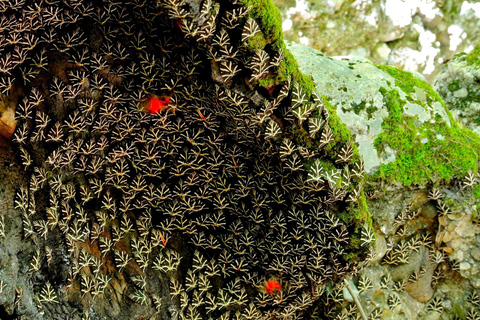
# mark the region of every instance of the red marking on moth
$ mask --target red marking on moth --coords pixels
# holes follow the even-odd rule
[[[161,234],[160,235],[161,239],[164,246],[166,246],[167,242]]]
[[[277,291],[279,291],[281,290],[281,286],[277,281],[273,280],[269,280],[265,285],[266,292],[267,294],[271,294]]]
[[[183,31],[183,28],[181,20],[177,18],[176,20],[175,18],[175,20],[177,24],[181,31],[182,29]]]
[[[203,115],[199,109],[197,109],[197,111],[202,120],[205,121],[206,119]]]
[[[167,108],[170,103],[170,98],[168,97],[162,97],[152,96],[148,99],[146,108],[149,113],[151,114],[155,114]]]
[[[232,158],[233,162],[234,162],[235,168],[239,168],[239,166],[236,162],[235,159]]]

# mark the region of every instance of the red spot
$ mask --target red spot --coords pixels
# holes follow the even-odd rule
[[[176,20],[175,18],[175,20],[177,24],[181,31],[182,29],[183,31],[183,28],[181,20],[177,18]]]
[[[151,114],[155,114],[167,108],[170,102],[170,98],[168,97],[162,97],[152,96],[148,99],[146,108],[149,113]]]
[[[267,294],[271,294],[277,291],[279,291],[281,290],[281,286],[277,281],[273,280],[269,280],[265,285],[266,292]]]

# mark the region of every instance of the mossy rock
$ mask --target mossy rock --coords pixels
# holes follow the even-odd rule
[[[307,74],[311,74],[317,85],[317,91],[326,97],[335,108],[338,116],[352,132],[359,147],[359,151],[365,160],[365,170],[371,180],[379,179],[394,184],[410,186],[416,184],[438,183],[464,177],[469,171],[476,172],[478,164],[478,150],[480,150],[480,137],[469,129],[462,128],[454,119],[442,99],[421,76],[392,67],[375,65],[366,59],[358,58],[336,58],[326,57],[319,51],[290,42],[287,46],[296,57],[301,70]]]

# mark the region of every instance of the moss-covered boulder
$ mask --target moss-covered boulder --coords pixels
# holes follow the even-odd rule
[[[374,179],[378,178],[388,182],[401,185],[424,184],[464,177],[468,172],[477,170],[478,151],[480,147],[480,137],[469,130],[462,129],[454,119],[438,94],[420,76],[388,66],[378,66],[365,59],[357,58],[333,58],[324,56],[321,52],[301,45],[290,43],[288,47],[296,57],[302,71],[312,76],[317,85],[317,91],[327,98],[340,118],[352,132],[359,147],[359,151],[365,160],[365,171]]]

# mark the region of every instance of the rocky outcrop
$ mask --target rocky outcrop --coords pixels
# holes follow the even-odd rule
[[[43,319],[275,319],[360,318],[360,312],[352,301],[359,295],[361,304],[371,319],[445,319],[453,314],[475,319],[478,303],[479,272],[476,261],[480,258],[476,220],[480,195],[477,161],[480,139],[473,131],[460,127],[438,94],[425,81],[410,73],[358,59],[333,59],[313,50],[289,44],[306,76],[302,74],[282,39],[279,16],[270,1],[168,1],[83,4],[75,0],[52,3],[9,2],[2,5],[6,23],[0,79],[2,130],[4,145],[0,170],[0,317]],[[15,42],[16,33],[30,41]]]
[[[480,32],[478,28],[480,21],[479,6],[477,2],[464,0],[432,1],[408,1],[396,0],[360,1],[329,0],[305,1],[300,0],[294,1],[274,0],[282,15],[286,40],[308,45],[330,56],[360,56],[368,59],[377,64],[387,64],[402,69],[420,72],[426,76],[429,83],[433,82],[443,63],[452,59],[455,54],[474,48],[480,39]]]

